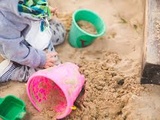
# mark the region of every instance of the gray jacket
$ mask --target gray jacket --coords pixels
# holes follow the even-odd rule
[[[5,57],[10,60],[18,63],[24,65],[28,65],[26,66],[37,68],[35,67],[40,67],[44,65],[46,60],[45,52],[34,48],[27,43],[24,38],[25,35],[30,28],[31,19],[26,18],[20,15],[17,8],[18,2],[20,0],[0,0],[0,54],[1,54]]]

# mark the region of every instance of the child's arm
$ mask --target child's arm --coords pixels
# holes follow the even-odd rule
[[[0,54],[4,55],[6,58],[10,60],[18,63],[23,65],[27,65],[27,66],[36,68],[37,67],[44,67],[44,66],[46,62],[46,53],[43,51],[34,49],[34,48],[26,44],[28,43],[24,40],[24,38],[21,34],[20,30],[15,28],[17,27],[12,23],[10,22],[5,23],[4,20],[7,21],[7,20],[0,16],[1,20],[0,25]]]
[[[22,65],[26,65],[27,66],[36,68],[39,67],[44,67],[44,66],[46,62],[46,55],[44,51],[37,50],[30,46],[28,46],[24,43],[23,38],[22,36],[21,38],[11,39],[1,39],[0,37],[1,41],[1,44],[3,48],[3,52],[2,50],[4,56],[8,59],[12,61],[16,62]]]

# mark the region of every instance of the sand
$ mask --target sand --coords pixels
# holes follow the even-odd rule
[[[61,19],[68,31],[69,31],[71,22],[71,15],[76,9],[81,8],[85,8],[90,9],[98,13],[102,17],[105,22],[107,27],[107,31],[105,35],[95,40],[93,44],[87,47],[79,49],[70,46],[67,40],[61,45],[56,47],[62,62],[72,62],[77,64],[80,68],[80,72],[85,75],[86,80],[85,87],[85,92],[83,96],[79,99],[76,102],[77,109],[71,112],[72,113],[63,120],[158,120],[160,117],[160,106],[159,102],[160,98],[159,91],[160,91],[160,87],[155,85],[141,85],[140,80],[142,60],[143,34],[144,22],[144,6],[145,0],[75,0],[69,0],[64,2],[64,0],[50,0],[50,5],[58,7],[59,13],[58,17]],[[52,115],[52,111],[39,113],[32,105],[27,96],[26,91],[26,87],[25,83],[13,82],[7,82],[9,83],[0,84],[0,96],[3,97],[9,94],[12,94],[20,98],[25,101],[27,108],[27,114],[25,120],[55,120]]]

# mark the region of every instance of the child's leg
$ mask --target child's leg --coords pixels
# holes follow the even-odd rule
[[[63,25],[57,20],[50,20],[49,23],[50,21],[50,26],[52,34],[51,41],[49,45],[48,46],[47,50],[50,51],[55,51],[54,46],[57,45],[61,44],[65,39],[66,33],[66,31]],[[58,65],[62,62],[60,62],[58,57],[57,56],[54,58],[56,62],[55,61],[55,65]]]
[[[32,74],[36,72],[36,69],[35,68],[31,68],[31,67],[18,64],[13,63],[16,68],[14,70],[10,78],[12,80],[17,80],[23,82],[27,82],[29,78]]]
[[[63,24],[59,22],[61,21],[55,20],[51,20],[50,22],[49,20],[52,34],[51,43],[52,41],[53,45],[58,45],[62,43],[65,39],[66,33],[66,31],[63,25],[61,25]]]
[[[32,74],[36,72],[37,71],[33,68],[31,68],[27,66],[23,66],[19,64],[12,62],[6,59],[7,60],[2,61],[0,64],[0,69],[1,67],[0,72],[0,82],[5,82],[11,80],[15,80],[23,82],[26,82]]]

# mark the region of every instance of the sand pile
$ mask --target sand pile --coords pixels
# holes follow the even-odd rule
[[[139,95],[141,91],[145,89],[139,84],[140,66],[139,64],[134,62],[134,61],[126,59],[122,59],[115,53],[110,53],[106,51],[103,51],[101,57],[96,57],[95,55],[95,59],[87,59],[83,56],[80,57],[81,59],[80,63],[76,63],[80,66],[80,69],[81,73],[85,75],[86,79],[85,89],[85,93],[83,97],[79,100],[77,101],[78,105],[78,109],[75,111],[67,118],[65,119],[77,120],[81,118],[85,120],[98,120],[115,119],[113,120],[121,119],[125,119],[126,116],[123,109],[128,103],[129,98],[133,95]],[[128,71],[127,67],[130,67],[130,70]]]

